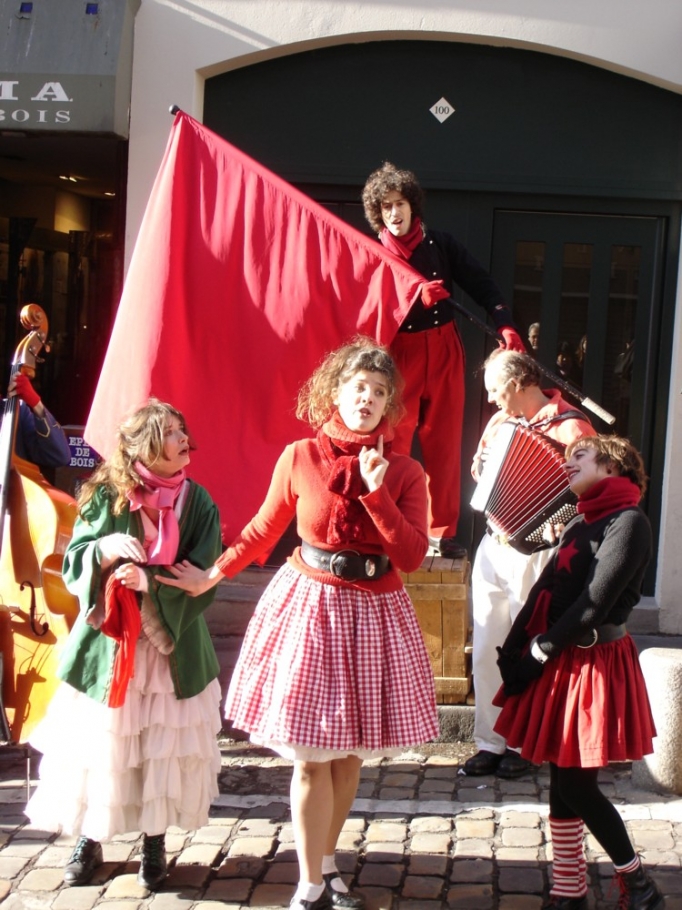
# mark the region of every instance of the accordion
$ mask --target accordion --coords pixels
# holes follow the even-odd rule
[[[482,473],[471,501],[472,508],[485,514],[491,531],[520,552],[528,554],[551,546],[543,537],[545,523],[564,524],[576,515],[576,496],[571,492],[564,466],[564,446],[552,439],[520,424],[506,422],[501,424],[489,449]]]

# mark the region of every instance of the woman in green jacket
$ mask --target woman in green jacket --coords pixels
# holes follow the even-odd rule
[[[63,682],[30,741],[42,754],[39,785],[26,810],[34,825],[80,836],[63,875],[67,884],[86,884],[102,860],[101,841],[134,830],[144,834],[138,883],[153,891],[166,878],[165,831],[171,825],[190,830],[206,824],[211,801],[216,795],[220,756],[216,739],[221,727],[219,667],[203,614],[213,598],[213,593],[191,598],[177,588],[160,585],[153,578],[183,557],[202,569],[211,566],[221,551],[218,510],[206,491],[184,475],[190,459],[190,441],[182,414],[170,405],[152,398],[119,427],[117,448],[84,485],[79,496],[79,515],[64,560],[65,585],[79,600],[80,612],[61,655],[58,675]]]

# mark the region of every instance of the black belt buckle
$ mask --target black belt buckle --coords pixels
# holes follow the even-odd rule
[[[587,643],[581,644],[580,642],[576,642],[576,646],[582,649],[589,649],[595,646],[599,639],[599,634],[597,628],[592,628],[588,634],[592,635],[592,640]],[[586,637],[580,640],[585,642]]]
[[[351,581],[356,580],[362,576],[359,574],[353,574],[353,567],[349,563],[354,562],[348,558],[353,557],[358,560],[361,558],[359,552],[351,549],[344,549],[331,554],[329,560],[329,570],[334,576]]]

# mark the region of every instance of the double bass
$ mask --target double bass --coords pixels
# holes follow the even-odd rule
[[[43,714],[58,683],[56,669],[60,648],[78,614],[78,600],[66,590],[62,576],[63,555],[70,539],[77,512],[75,499],[49,484],[35,465],[18,457],[13,450],[20,405],[17,396],[6,399],[0,434],[0,528],[2,533],[0,555],[0,660],[1,664],[0,743],[25,743]],[[41,350],[46,344],[48,326],[45,312],[32,302],[23,308],[20,315],[21,324],[28,332],[15,350],[10,380],[21,371],[33,379]]]

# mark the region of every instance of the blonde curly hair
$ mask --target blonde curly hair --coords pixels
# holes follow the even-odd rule
[[[146,404],[136,410],[120,424],[117,434],[117,446],[108,461],[102,461],[81,487],[77,499],[79,511],[82,517],[97,488],[105,486],[113,502],[112,508],[113,514],[120,515],[127,501],[126,494],[143,482],[135,468],[135,463],[139,461],[151,470],[163,453],[165,431],[173,418],[177,418],[184,432],[189,435],[183,414],[171,405],[151,397]],[[190,436],[190,449],[194,447]]]
[[[334,399],[340,387],[359,371],[377,372],[387,377],[388,393],[385,415],[391,424],[396,424],[404,414],[402,400],[403,380],[388,350],[369,337],[357,336],[348,343],[328,355],[299,392],[296,416],[316,429],[329,419],[336,408]]]

